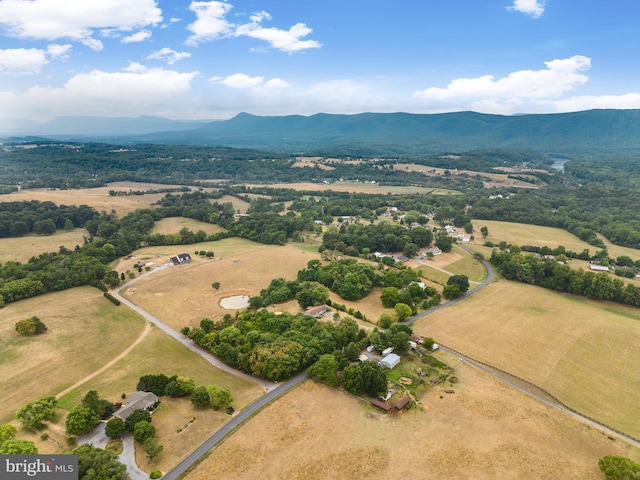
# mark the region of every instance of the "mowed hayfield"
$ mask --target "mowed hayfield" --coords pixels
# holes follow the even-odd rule
[[[245,479],[357,480],[371,478],[486,480],[499,478],[510,479],[549,479],[554,478],[585,480],[602,478],[596,462],[604,455],[626,455],[628,449],[622,441],[609,439],[606,435],[540,403],[466,364],[456,372],[460,382],[455,385],[455,394],[444,394],[443,389],[451,387],[436,387],[420,399],[420,405],[400,414],[383,414],[368,404],[342,392],[311,381],[306,382],[264,409],[245,424],[186,475],[186,480]]]
[[[225,231],[225,229],[217,225],[183,217],[168,217],[155,222],[151,233],[167,235],[179,233],[182,228],[186,228],[194,232],[201,230],[210,235]]]
[[[427,316],[414,324],[414,330],[421,335],[432,337],[438,342],[531,382],[546,390],[574,409],[636,437],[640,437],[640,357],[637,353],[640,342],[640,309],[610,303],[598,302],[559,293],[534,286],[501,280],[490,285],[479,294],[450,307]]]
[[[177,266],[153,274],[121,290],[121,294],[176,330],[186,326],[197,326],[202,318],[220,319],[227,313],[234,314],[236,310],[223,309],[220,305],[221,298],[240,295],[256,296],[275,278],[296,279],[298,271],[306,267],[309,261],[320,258],[319,254],[296,248],[290,245],[281,246],[265,245],[238,238],[232,238],[214,242],[207,242],[185,247],[150,247],[135,251],[135,258],[140,259],[149,258],[156,264],[162,264],[172,255],[195,248],[214,252],[215,258],[204,258],[191,254],[193,260],[190,264]],[[134,263],[135,259],[130,259],[114,267],[119,271],[127,270],[128,262]],[[221,283],[217,291],[211,285],[215,282]]]
[[[501,241],[505,241],[509,244],[543,246],[547,246],[553,249],[561,245],[567,249],[578,253],[582,252],[586,247],[592,255],[599,249],[581,240],[572,234],[562,229],[556,228],[515,223],[484,220],[473,220],[474,232],[477,242],[481,244],[485,241],[480,234],[480,229],[484,226],[488,227],[489,234],[486,240],[491,241],[497,245]],[[640,250],[616,245],[601,237],[608,250],[610,256],[614,258],[625,255],[635,260],[640,260]]]
[[[148,208],[164,197],[166,193],[114,196],[109,195],[110,189],[119,192],[156,190],[181,187],[176,185],[168,185],[148,183],[126,182],[115,182],[103,187],[67,190],[43,189],[28,189],[0,196],[0,202],[26,201],[35,200],[43,202],[50,201],[58,205],[87,205],[95,208],[98,212],[115,210],[121,217],[140,208]],[[179,191],[173,194],[180,195]]]
[[[3,308],[0,320],[0,389],[3,393],[3,400],[0,404],[0,423],[12,419],[20,406],[46,396],[55,395],[101,367],[106,362],[119,354],[135,341],[144,329],[145,321],[129,309],[115,306],[104,298],[100,290],[90,287],[80,287],[61,292],[51,293],[9,304]],[[39,336],[23,337],[15,332],[15,322],[37,315],[49,329]]]
[[[440,194],[444,195],[449,194],[461,194],[458,191],[424,187],[408,186],[396,186],[354,182],[338,182],[329,184],[325,184],[306,182],[299,182],[297,183],[285,183],[269,184],[269,188],[278,188],[291,189],[299,191],[322,192],[327,191],[376,194]],[[264,185],[252,184],[245,184],[249,187],[264,187]]]
[[[85,237],[89,236],[88,232],[84,229],[79,228],[71,231],[59,231],[52,235],[30,235],[22,237],[18,237],[4,238],[0,239],[0,263],[4,264],[8,261],[16,261],[22,263],[26,263],[31,257],[36,257],[45,252],[58,252],[61,246],[65,247],[72,250],[77,246],[83,246]]]

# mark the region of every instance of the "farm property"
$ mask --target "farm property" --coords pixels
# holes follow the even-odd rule
[[[556,478],[584,480],[601,478],[596,459],[608,454],[626,454],[626,444],[610,440],[603,434],[541,404],[466,365],[458,370],[460,380],[453,395],[442,395],[444,387],[437,387],[422,398],[422,408],[415,408],[397,415],[380,413],[368,404],[343,393],[309,381],[272,404],[242,427],[188,474],[186,480],[278,478],[283,479],[351,479],[374,478],[437,479]]]
[[[640,436],[640,417],[637,410],[640,397],[640,360],[636,346],[640,344],[640,314],[637,309],[564,295],[534,286],[502,280],[487,287],[481,294],[423,318],[414,325],[415,331],[477,359],[521,377],[545,389],[573,408],[636,437]]]

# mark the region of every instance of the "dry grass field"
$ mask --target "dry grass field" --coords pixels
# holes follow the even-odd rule
[[[578,253],[587,248],[592,254],[599,250],[564,230],[556,228],[515,223],[484,220],[473,220],[475,231],[476,241],[481,244],[485,242],[479,234],[480,228],[487,226],[489,233],[487,240],[497,243],[504,241],[518,245],[526,245],[547,246],[553,249],[561,245],[567,249]],[[635,260],[640,260],[640,250],[615,245],[601,237],[608,250],[610,256],[614,258],[619,256],[626,255]]]
[[[495,187],[503,187],[507,186],[532,189],[539,188],[539,186],[528,182],[508,177],[508,173],[491,173],[466,170],[456,170],[452,171],[448,169],[440,168],[416,164],[407,164],[400,163],[393,165],[394,170],[409,172],[419,172],[429,176],[442,176],[448,170],[450,176],[462,175],[466,175],[470,177],[480,177],[486,188]],[[536,181],[536,178],[530,175],[520,173],[520,176]]]
[[[57,234],[44,236],[38,235],[29,235],[24,237],[0,238],[0,263],[4,263],[8,261],[16,261],[21,263],[25,263],[31,258],[46,252],[58,252],[61,245],[73,251],[76,245],[83,245],[85,236],[88,236],[88,232],[84,229],[75,229],[72,231],[58,231]]]
[[[283,246],[264,245],[237,238],[231,238],[216,242],[197,244],[198,249],[215,251],[215,258],[211,259],[192,256],[193,260],[190,264],[171,268],[148,277],[132,285],[130,289],[122,289],[122,294],[178,331],[184,325],[197,326],[202,318],[221,319],[227,312],[232,314],[236,311],[222,308],[219,303],[222,298],[238,295],[256,296],[275,278],[296,279],[298,270],[304,269],[310,260],[319,258],[319,254],[310,252],[287,245]],[[169,256],[181,253],[184,247],[151,247],[136,251],[136,259],[150,258],[157,264],[164,263]],[[118,272],[126,270],[128,262],[134,263],[135,259],[124,261],[117,267]],[[212,288],[212,282],[220,282],[221,286],[218,290]]]
[[[170,217],[168,218],[164,218],[159,221],[155,222],[154,226],[151,233],[167,235],[179,233],[182,228],[186,228],[194,232],[201,230],[210,235],[212,235],[226,230],[218,225],[202,222],[196,220],[183,217]]]
[[[450,190],[408,186],[393,186],[355,182],[340,182],[328,184],[309,183],[301,182],[299,183],[292,183],[270,184],[269,187],[274,188],[281,188],[305,191],[318,192],[328,191],[361,193],[374,194],[385,194],[389,193],[394,194],[459,194],[460,192]],[[259,187],[263,185],[245,184],[249,187]]]
[[[443,394],[443,387],[437,387],[421,399],[421,406],[402,413],[386,415],[349,395],[309,381],[273,403],[247,422],[186,476],[186,480],[245,479],[271,479],[340,480],[376,478],[483,480],[494,479],[549,479],[554,478],[585,480],[603,478],[597,466],[598,459],[607,454],[626,455],[626,447],[623,442],[609,439],[603,434],[535,401],[467,365],[458,370],[459,382],[453,395]]]
[[[640,311],[634,308],[565,295],[533,286],[502,280],[490,285],[478,295],[421,319],[414,326],[414,330],[421,335],[432,337],[438,342],[525,379],[545,389],[575,409],[634,436],[640,437],[640,374],[640,357],[636,354],[640,342]]]
[[[0,423],[12,419],[17,409],[30,401],[56,394],[99,368],[107,361],[116,356],[137,339],[144,327],[143,319],[128,309],[115,306],[102,297],[102,292],[92,287],[82,287],[60,292],[47,294],[9,304],[3,308],[0,321],[0,389],[3,393],[3,400],[0,404]],[[14,326],[17,321],[36,315],[49,327],[47,333],[32,337],[22,337],[15,332]]]
[[[99,212],[103,211],[110,212],[113,208],[121,217],[139,208],[148,208],[166,195],[165,193],[140,195],[110,196],[108,192],[114,190],[119,192],[140,191],[155,189],[164,189],[180,186],[147,183],[127,182],[114,182],[104,187],[68,190],[33,189],[23,190],[13,193],[0,196],[0,202],[25,201],[34,200],[43,201],[51,201],[58,205],[80,205],[85,204],[94,208]]]

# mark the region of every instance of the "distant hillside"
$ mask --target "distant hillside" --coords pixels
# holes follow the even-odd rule
[[[505,148],[526,148],[557,155],[577,153],[618,154],[640,152],[640,110],[592,110],[572,113],[507,116],[465,112],[440,114],[368,113],[352,115],[318,114],[310,116],[293,116],[263,117],[242,113],[229,120],[203,123],[178,122],[152,117],[140,117],[136,119],[102,119],[93,116],[78,123],[78,118],[56,119],[36,134],[83,140],[89,135],[94,139],[116,143],[133,142],[241,147],[289,153],[296,152],[356,155],[404,155]]]
[[[309,151],[367,155],[396,155],[501,148],[530,148],[544,152],[560,154],[577,152],[612,153],[640,152],[640,110],[592,110],[572,113],[508,116],[482,114],[471,112],[420,115],[406,113],[342,115],[320,114],[307,117],[301,116],[262,117],[244,113],[226,121],[210,123],[195,130],[144,136],[136,139],[144,141],[235,146],[290,152]]]

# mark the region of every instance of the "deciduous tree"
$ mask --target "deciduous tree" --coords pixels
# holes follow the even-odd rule
[[[89,432],[95,428],[100,421],[99,415],[93,409],[80,405],[72,408],[69,412],[65,421],[66,431],[67,435],[81,435]]]
[[[325,382],[329,385],[333,387],[337,386],[337,377],[336,373],[338,368],[338,363],[334,356],[330,354],[325,354],[320,356],[317,362],[312,365],[306,372],[312,377]]]

